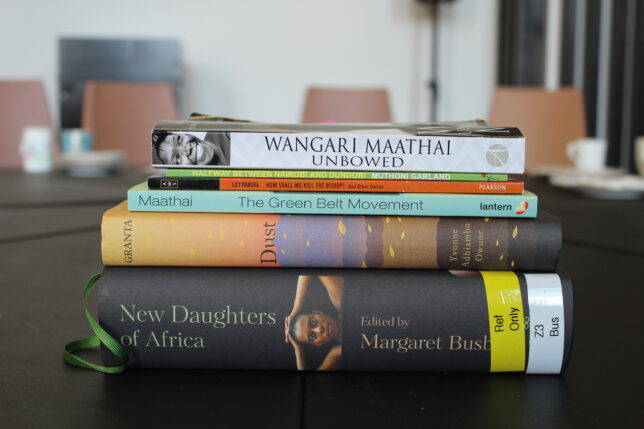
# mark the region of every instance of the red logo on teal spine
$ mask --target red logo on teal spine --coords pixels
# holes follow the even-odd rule
[[[526,212],[528,208],[529,205],[527,201],[521,201],[515,209],[515,213],[520,215]]]

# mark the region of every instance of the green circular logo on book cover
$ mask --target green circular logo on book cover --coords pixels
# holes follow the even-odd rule
[[[492,144],[486,152],[486,160],[490,165],[494,167],[498,167],[503,166],[507,162],[509,157],[509,153],[506,147],[500,144]]]

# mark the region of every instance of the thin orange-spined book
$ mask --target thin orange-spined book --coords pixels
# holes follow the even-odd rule
[[[475,193],[498,194],[521,194],[524,190],[524,182],[512,179],[500,182],[482,181],[428,181],[406,180],[371,180],[303,179],[252,178],[174,177],[168,177],[161,175],[156,175],[148,178],[148,185],[149,189],[186,190],[252,191],[342,192],[369,192],[392,193],[408,192],[413,193]]]

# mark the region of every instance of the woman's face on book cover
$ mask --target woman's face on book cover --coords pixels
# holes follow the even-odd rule
[[[297,318],[294,329],[295,339],[302,344],[310,344],[320,346],[329,342],[340,338],[341,330],[336,320],[322,312],[314,309],[312,313],[301,313]]]
[[[214,143],[201,140],[189,134],[169,134],[158,145],[157,153],[163,164],[168,165],[204,165],[216,163],[216,157],[221,154],[221,149]]]

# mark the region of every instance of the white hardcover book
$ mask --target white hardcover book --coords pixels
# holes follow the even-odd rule
[[[478,121],[438,124],[320,124],[282,125],[234,122],[184,121],[164,121],[156,126],[152,135],[152,150],[153,166],[159,168],[201,168],[317,170],[408,171],[487,173],[524,173],[525,138],[517,128],[489,127]]]

